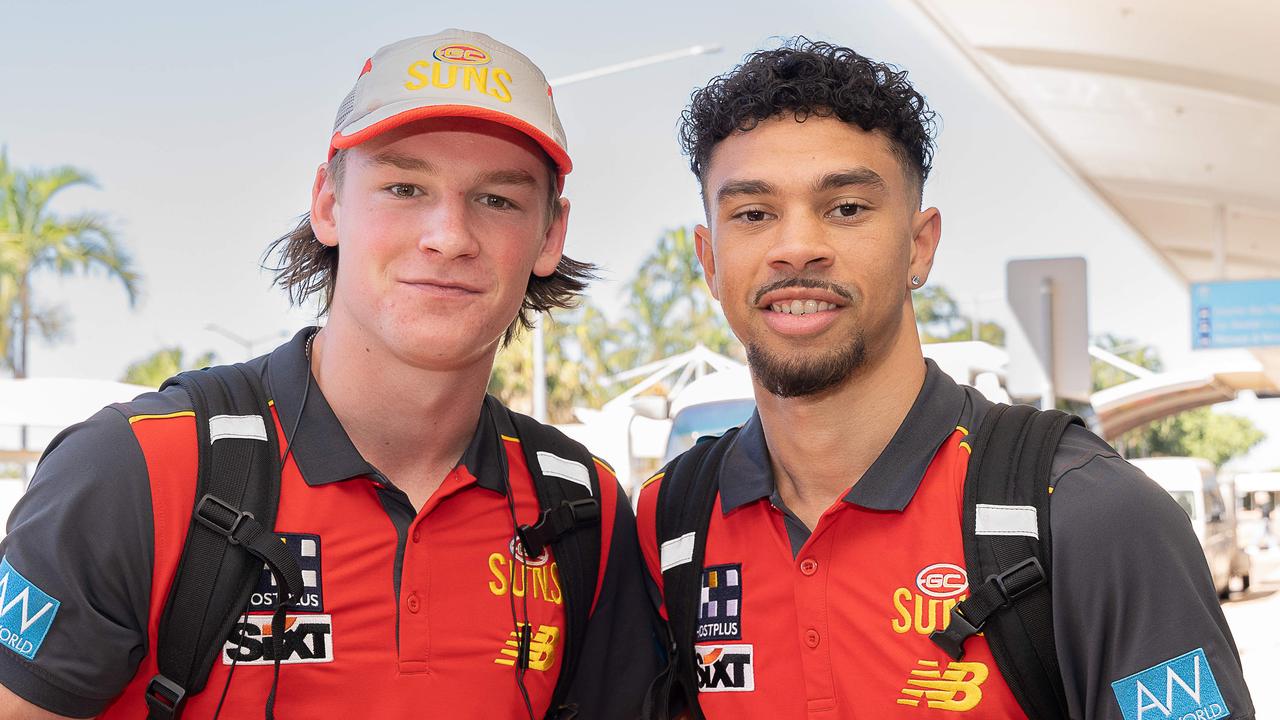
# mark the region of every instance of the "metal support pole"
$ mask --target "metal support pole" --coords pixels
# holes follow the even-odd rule
[[[1045,361],[1043,369],[1044,373],[1044,383],[1040,406],[1042,410],[1053,409],[1056,404],[1054,381],[1055,375],[1055,363],[1053,321],[1053,280],[1047,277],[1042,279],[1040,289],[1042,339]]]
[[[547,419],[546,372],[546,352],[543,323],[545,319],[540,312],[534,316],[534,323],[532,329],[533,356],[532,361],[532,416],[535,420],[545,423]]]
[[[1212,246],[1213,277],[1218,280],[1225,280],[1227,272],[1227,209],[1225,204],[1219,203],[1214,206],[1213,213],[1213,230]]]

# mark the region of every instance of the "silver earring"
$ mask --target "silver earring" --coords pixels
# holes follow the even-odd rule
[[[922,284],[921,278],[917,275],[913,275],[911,278],[911,282],[913,286],[918,287]]]

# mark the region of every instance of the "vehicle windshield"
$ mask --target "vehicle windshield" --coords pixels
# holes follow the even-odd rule
[[[1190,491],[1169,491],[1169,493],[1178,504],[1188,515],[1192,520],[1196,520],[1196,513],[1194,493]]]
[[[709,435],[718,435],[730,428],[740,425],[749,419],[755,407],[754,399],[734,399],[694,405],[690,406],[679,412],[673,420],[672,427],[664,459],[664,463],[690,448],[701,437]]]

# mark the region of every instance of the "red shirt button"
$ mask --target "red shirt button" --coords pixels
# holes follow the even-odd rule
[[[420,604],[418,597],[415,593],[411,593],[406,600],[406,604],[407,608],[410,612],[415,614],[419,612]]]
[[[412,533],[412,540],[415,544],[420,542],[420,530],[417,528],[415,528]]]
[[[807,558],[800,562],[800,569],[803,574],[807,576],[812,576],[817,572],[818,566],[818,562],[811,558]]]
[[[820,643],[820,635],[815,629],[811,628],[805,632],[805,643],[810,648],[817,648]]]

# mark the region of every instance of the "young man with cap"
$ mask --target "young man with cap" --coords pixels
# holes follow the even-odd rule
[[[283,643],[273,642],[274,577],[267,572],[212,666],[205,689],[180,702],[187,717],[251,717],[277,706],[289,717],[321,717],[633,718],[658,661],[633,518],[609,467],[585,454],[583,463],[539,451],[531,469],[515,415],[484,393],[496,351],[531,314],[570,304],[592,268],[562,255],[569,204],[559,193],[572,164],[544,73],[520,53],[482,34],[451,30],[385,46],[365,63],[353,90],[340,107],[327,163],[317,169],[309,218],[276,244],[282,258],[277,279],[299,303],[317,292],[328,321],[243,367],[262,381],[284,458],[274,530],[300,563],[304,592],[287,608]],[[0,718],[167,716],[145,698],[157,671],[157,632],[191,522],[197,449],[192,404],[179,386],[104,409],[54,440],[10,521],[0,569]],[[586,597],[577,597],[555,550],[525,553],[514,527],[537,524],[541,510],[536,482],[576,481],[598,496],[599,523],[571,531],[599,533]],[[572,674],[566,671],[568,602],[589,613]],[[557,707],[549,707],[560,683],[566,688]]]
[[[969,636],[960,661],[929,637],[952,621],[951,609],[986,583],[983,577],[967,577],[963,513],[968,456],[980,457],[979,427],[998,412],[974,389],[957,385],[922,355],[910,294],[928,280],[942,230],[939,210],[920,206],[932,151],[932,113],[904,72],[833,45],[797,40],[747,57],[743,64],[694,93],[680,135],[702,189],[708,222],[696,230],[696,249],[711,290],[747,351],[758,411],[740,428],[695,447],[687,457],[720,458],[685,472],[674,461],[642,487],[637,519],[646,564],[663,597],[662,615],[688,617],[688,633],[675,637],[677,703],[706,718],[1026,718],[984,635]],[[1189,520],[1172,500],[1100,439],[1074,424],[1051,453],[1052,627],[1065,696],[1057,716],[1109,720],[1254,717],[1239,658]],[[1035,506],[993,509],[992,534],[1036,532],[1023,521]],[[673,527],[672,520],[698,496],[709,498],[700,531]]]

